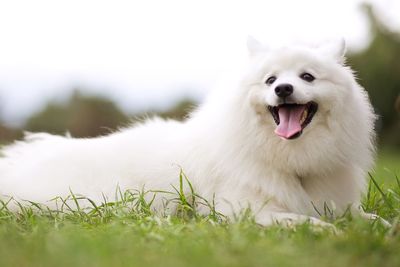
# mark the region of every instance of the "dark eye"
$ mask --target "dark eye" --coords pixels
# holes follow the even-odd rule
[[[310,74],[305,72],[304,74],[303,72],[300,76],[300,78],[308,82],[311,82],[315,80],[315,77],[314,76]]]
[[[274,76],[272,76],[268,78],[265,83],[269,85],[273,84],[276,80],[276,77]]]

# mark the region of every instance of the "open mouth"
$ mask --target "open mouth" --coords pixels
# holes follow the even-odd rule
[[[276,106],[268,106],[268,109],[271,113],[274,120],[278,127],[275,129],[275,133],[279,136],[286,139],[294,139],[300,136],[305,128],[312,120],[318,109],[318,104],[312,101],[305,104],[283,104]]]

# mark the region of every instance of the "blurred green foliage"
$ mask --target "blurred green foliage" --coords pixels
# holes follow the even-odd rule
[[[63,134],[68,133],[75,137],[93,137],[107,134],[129,124],[140,121],[145,117],[158,116],[165,118],[169,118],[181,120],[192,110],[195,105],[193,101],[187,100],[180,101],[176,105],[165,111],[159,111],[155,110],[141,113],[133,114],[129,116],[119,109],[117,105],[108,99],[97,96],[89,96],[82,94],[78,91],[75,92],[66,103],[59,103],[51,102],[41,111],[31,116],[26,123],[24,129],[31,132],[47,132],[55,134]]]
[[[22,131],[18,129],[16,129],[10,128],[0,123],[0,145],[6,143],[8,143],[14,140],[19,139],[22,137]]]
[[[41,111],[33,115],[27,122],[25,128],[27,131],[38,132],[44,131],[56,134],[64,134],[68,131],[73,137],[92,137],[107,134],[128,122],[128,117],[111,101],[104,98],[80,95],[79,90],[75,92],[66,104],[60,104],[50,103]]]
[[[400,149],[400,119],[399,112],[396,107],[396,102],[399,101],[400,93],[400,33],[392,31],[381,22],[374,12],[371,6],[365,5],[364,10],[369,19],[372,41],[367,49],[358,53],[349,56],[349,63],[356,71],[360,84],[364,86],[370,95],[371,101],[379,117],[377,129],[380,134],[380,142],[386,145],[395,146]]]

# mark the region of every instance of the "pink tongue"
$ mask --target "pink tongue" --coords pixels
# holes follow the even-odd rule
[[[300,122],[301,117],[306,107],[306,105],[295,105],[291,106],[283,106],[279,107],[278,114],[279,112],[279,118],[280,122],[276,129],[275,128],[275,133],[279,136],[287,139],[295,135],[301,131],[302,131],[302,128]]]

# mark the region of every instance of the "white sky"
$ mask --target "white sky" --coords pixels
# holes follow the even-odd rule
[[[90,88],[90,92],[110,96],[127,111],[166,106],[185,95],[200,98],[222,73],[230,69],[246,55],[245,43],[247,35],[252,35],[267,43],[280,43],[290,39],[319,39],[344,37],[352,49],[364,47],[368,40],[368,25],[358,6],[361,0],[345,0],[327,1],[317,0],[243,1],[191,0],[101,1],[74,0],[22,1],[0,1],[0,116],[10,124],[17,125],[33,111],[40,109],[48,99],[65,99],[73,86]],[[399,25],[400,1],[392,0],[371,1],[378,2],[379,11],[395,27]]]

